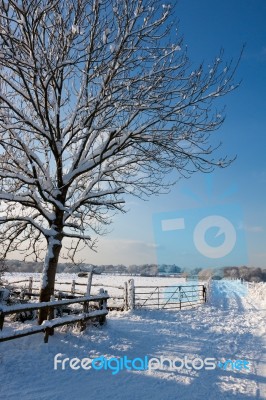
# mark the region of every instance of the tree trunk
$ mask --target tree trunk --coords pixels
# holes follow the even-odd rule
[[[55,277],[60,253],[62,246],[62,241],[53,237],[48,240],[48,245],[46,257],[44,262],[40,292],[40,299],[39,297],[40,302],[46,302],[50,301],[50,297],[54,295]],[[41,309],[39,313],[38,321],[39,325],[42,324],[43,321],[48,319],[48,309]]]

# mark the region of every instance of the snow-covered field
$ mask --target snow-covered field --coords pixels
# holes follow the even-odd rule
[[[186,278],[166,277],[146,277],[126,275],[98,275],[94,274],[92,283],[95,284],[105,286],[111,285],[118,286],[123,286],[124,282],[128,281],[130,279],[134,278],[135,285],[149,286],[166,285],[170,285],[178,283],[186,283]],[[33,277],[33,281],[40,281],[40,273],[6,273],[5,278],[8,282],[12,282],[17,281],[21,279],[27,279],[31,276]],[[57,282],[67,282],[71,283],[74,278],[77,281],[75,282],[86,283],[88,278],[80,278],[77,274],[61,273],[57,275]],[[67,286],[62,286],[61,289],[63,290],[67,288]]]
[[[105,326],[100,328],[90,327],[84,332],[76,332],[69,328],[58,329],[45,345],[41,334],[6,342],[0,344],[0,398],[7,400],[49,400],[74,399],[121,400],[206,399],[210,400],[229,399],[266,399],[265,383],[266,379],[265,360],[266,317],[265,286],[260,284],[248,287],[238,282],[222,281],[212,283],[212,292],[209,303],[196,309],[184,311],[144,310],[129,312],[110,312]],[[196,358],[214,358],[220,361],[229,360],[248,360],[250,369],[235,370],[218,368],[211,370],[182,369],[178,371],[166,367],[151,371],[123,370],[114,374],[112,370],[79,369],[73,371],[66,362],[66,370],[54,369],[54,356],[59,353],[63,354],[59,358],[94,358],[103,356],[107,359],[113,357],[121,359],[126,356],[131,360],[137,357],[142,359],[146,356],[159,358],[160,356],[192,360]]]

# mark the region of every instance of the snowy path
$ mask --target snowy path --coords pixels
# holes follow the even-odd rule
[[[265,357],[262,353],[263,347],[265,351],[265,310],[259,308],[258,304],[246,296],[246,287],[240,284],[222,281],[214,283],[211,303],[196,310],[178,312],[156,311],[137,311],[133,313],[109,313],[107,326],[103,328],[90,328],[84,333],[58,332],[50,340],[48,345],[42,343],[42,337],[38,335],[0,344],[0,398],[7,400],[49,400],[83,400],[87,399],[108,400],[122,400],[204,399],[208,400],[233,399],[266,399],[265,383],[266,379],[265,366]],[[53,369],[54,355],[60,353],[71,358],[99,357],[103,354],[106,358],[127,356],[130,360],[136,357],[175,357],[192,359],[198,357],[213,357],[219,360],[226,359],[245,359],[251,363],[250,371],[233,371],[217,368],[213,370],[191,370],[171,371],[167,369],[152,371],[122,371],[113,376],[111,371],[79,370],[75,371],[68,368],[64,371]]]

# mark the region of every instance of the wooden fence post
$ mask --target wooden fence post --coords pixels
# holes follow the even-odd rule
[[[88,274],[88,279],[86,292],[86,296],[90,296],[92,280],[93,270],[91,270]],[[84,313],[87,313],[89,308],[89,303],[87,302],[85,302],[83,307]]]
[[[99,309],[102,310],[106,310],[107,308],[107,299],[104,299],[99,301]],[[106,315],[104,315],[99,317],[99,324],[102,325],[105,323],[106,319]],[[99,289],[99,294],[108,294],[108,292],[102,288]]]
[[[135,307],[135,294],[134,279],[130,279],[128,282],[128,306],[130,310],[133,310]]]
[[[46,329],[45,327],[44,343],[48,343],[49,336],[53,336],[54,334],[54,328],[52,327],[47,327]],[[54,319],[54,307],[52,306],[50,307],[48,307],[48,321]],[[50,302],[54,302],[55,298],[55,296],[51,296]]]
[[[128,309],[128,286],[127,282],[124,282],[124,307],[123,307],[126,312]]]
[[[20,295],[20,299],[23,300],[24,300],[25,296],[26,290],[24,287],[23,289],[21,289]]]
[[[90,296],[92,281],[93,271],[90,271],[88,274],[88,279],[86,292],[86,296]]]
[[[205,285],[203,285],[203,298],[204,302],[207,302],[207,291]]]
[[[4,322],[4,318],[5,316],[3,312],[1,310],[0,313],[0,330],[4,329],[3,328]]]
[[[48,316],[48,320],[53,320],[55,316],[55,311],[54,307],[50,307],[49,309]],[[54,335],[54,328],[49,328],[49,335]],[[51,301],[53,302],[55,301],[55,297],[53,294],[51,297]]]
[[[105,310],[107,309],[107,299],[104,299],[102,303],[102,309]],[[106,290],[104,290],[104,294],[108,295],[108,291]],[[105,315],[104,317],[106,317]]]
[[[64,316],[63,315],[63,310],[62,306],[58,306],[57,309],[57,311],[60,317]],[[58,301],[62,300],[63,298],[63,294],[60,290],[58,293]]]
[[[32,290],[33,286],[33,277],[29,277],[29,281],[28,292],[29,293],[28,298],[31,299]]]
[[[74,295],[75,295],[75,279],[72,280],[71,290],[71,294]]]

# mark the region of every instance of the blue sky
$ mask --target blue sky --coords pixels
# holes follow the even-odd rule
[[[172,190],[170,194],[151,198],[146,202],[133,198],[128,199],[127,207],[130,212],[115,217],[111,232],[106,236],[99,239],[98,254],[86,250],[83,255],[87,262],[110,264],[122,263],[128,265],[136,263],[140,264],[148,262],[169,262],[188,267],[198,267],[243,264],[266,268],[266,132],[266,4],[265,0],[225,0],[221,1],[205,0],[179,0],[176,10],[176,18],[180,20],[180,30],[184,37],[184,45],[188,45],[188,51],[192,62],[196,65],[201,61],[210,62],[223,47],[225,51],[224,59],[238,58],[243,43],[247,45],[235,78],[242,80],[241,87],[223,99],[223,103],[226,107],[226,120],[219,132],[218,139],[223,141],[223,147],[218,151],[231,156],[237,155],[237,159],[229,168],[216,171],[210,175],[197,174],[188,180],[180,181]],[[197,226],[197,220],[210,215],[220,215],[222,211],[224,217],[233,224],[237,237],[237,246],[224,258],[212,259],[199,253],[193,240],[193,223]],[[166,250],[165,243],[160,243],[160,235],[154,226],[154,220],[182,217],[182,212],[185,220],[191,217],[190,233],[185,229],[176,231],[167,243],[170,247]],[[226,237],[207,230],[206,239],[210,246],[221,246]]]

